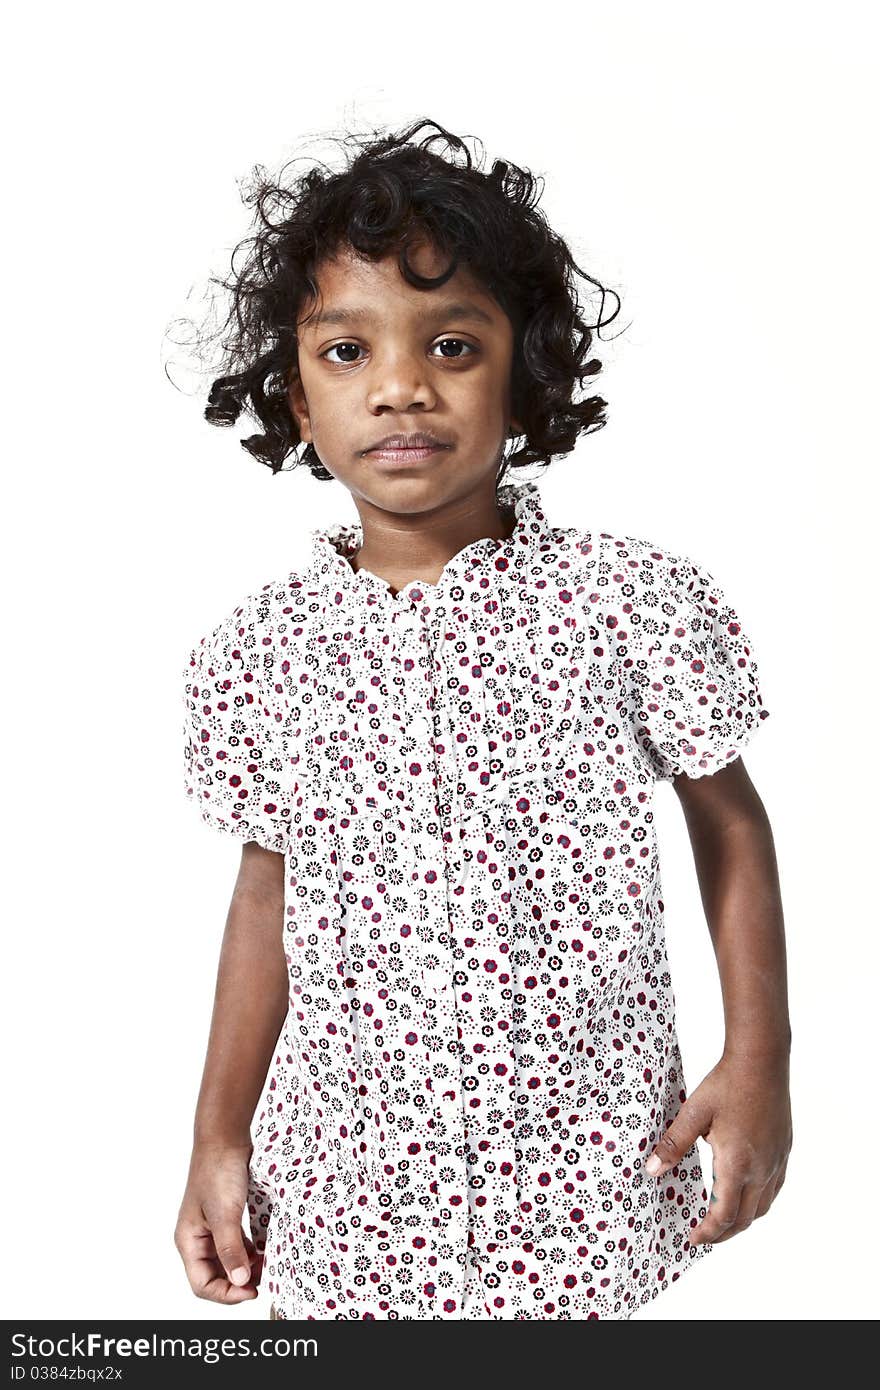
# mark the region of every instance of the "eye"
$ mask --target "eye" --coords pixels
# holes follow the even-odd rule
[[[359,351],[359,344],[351,343],[346,342],[333,345],[320,355],[330,361],[329,353],[335,351],[342,349],[353,348]],[[354,359],[348,358],[341,365],[350,364]]]
[[[449,337],[440,340],[434,347],[443,347],[447,345],[452,344],[467,348],[469,353],[473,353],[477,351],[473,346],[460,339]]]
[[[433,347],[446,349],[450,345],[467,349],[467,353],[448,352],[444,351],[443,355],[449,360],[460,360],[461,357],[469,354],[473,355],[478,351],[474,346],[460,339],[452,337],[447,337],[438,341]],[[347,356],[342,359],[332,359],[329,354],[335,351],[340,351],[352,349],[356,352],[361,351],[360,345],[352,342],[342,342],[334,345],[324,351],[321,356],[335,365],[351,365],[357,362],[357,358],[353,356]]]

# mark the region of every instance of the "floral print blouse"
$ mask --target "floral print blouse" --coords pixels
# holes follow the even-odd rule
[[[186,791],[209,826],[285,855],[284,947],[289,973],[289,1007],[255,1118],[247,1214],[276,1318],[288,1319],[627,1319],[714,1248],[685,1242],[708,1208],[696,1145],[661,1179],[645,1173],[644,1162],[686,1096],[667,953],[652,795],[657,781],[713,774],[736,758],[765,718],[753,645],[719,583],[701,564],[645,540],[548,523],[537,483],[501,485],[498,504],[513,511],[513,535],[470,543],[448,561],[436,585],[415,579],[395,594],[382,578],[349,562],[362,543],[359,523],[313,531],[308,563],[252,594],[195,645],[184,670]]]

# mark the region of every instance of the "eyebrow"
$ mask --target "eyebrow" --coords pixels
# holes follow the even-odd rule
[[[474,303],[467,301],[456,301],[437,304],[428,309],[422,317],[428,321],[450,318],[465,319],[488,324],[494,323],[491,316]],[[369,321],[372,317],[371,311],[364,307],[353,307],[326,308],[309,320],[306,326],[317,327],[329,324],[344,325],[360,322]]]

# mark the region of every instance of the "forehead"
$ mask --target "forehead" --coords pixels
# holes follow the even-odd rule
[[[317,301],[311,298],[303,304],[299,321],[304,329],[318,328],[317,315],[336,310],[363,309],[375,318],[395,316],[422,316],[441,301],[448,302],[466,300],[487,315],[489,320],[496,321],[500,311],[491,296],[466,265],[460,263],[455,272],[445,283],[432,289],[421,289],[409,284],[400,271],[395,252],[375,262],[363,259],[349,248],[344,248],[335,255],[322,261],[316,269]],[[447,269],[449,259],[427,244],[408,250],[407,258],[412,269],[422,276],[435,277]]]

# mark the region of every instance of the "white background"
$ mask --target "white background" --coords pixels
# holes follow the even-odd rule
[[[51,5],[7,16],[4,96],[5,553],[4,686],[6,1174],[8,1224],[2,1275],[5,1317],[265,1319],[268,1298],[229,1309],[193,1298],[172,1235],[186,1174],[219,948],[240,846],[203,826],[183,798],[180,670],[190,647],[246,594],[303,560],[310,526],[356,516],[345,490],[298,471],[274,477],[237,443],[254,425],[222,432],[203,422],[201,395],[168,384],[166,331],[250,227],[237,184],[256,165],[329,150],[320,135],[431,117],[452,130],[545,177],[542,207],[584,268],[622,296],[622,310],[595,349],[610,422],[540,480],[550,520],[646,538],[704,561],[725,586],[753,638],[770,715],[745,759],[774,826],[786,910],[791,994],[794,1143],[786,1182],[771,1212],[636,1315],[643,1320],[868,1319],[876,1261],[877,812],[876,517],[869,504],[877,463],[877,106],[869,94],[877,50],[864,4],[544,4],[534,13],[489,5],[235,5]],[[720,989],[683,820],[671,787],[657,789],[670,949],[687,1083],[692,1090],[721,1053]]]

